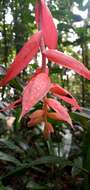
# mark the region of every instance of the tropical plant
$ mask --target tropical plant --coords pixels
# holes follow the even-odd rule
[[[46,136],[54,131],[52,125],[48,122],[48,118],[51,118],[64,121],[68,123],[72,126],[72,122],[68,113],[65,107],[62,106],[59,101],[56,100],[56,97],[65,101],[71,104],[72,105],[74,110],[76,109],[80,109],[80,107],[75,99],[72,95],[60,86],[52,83],[50,78],[49,75],[49,69],[47,66],[46,62],[46,58],[51,61],[66,68],[72,69],[79,74],[84,77],[88,79],[90,79],[90,72],[83,64],[71,57],[66,55],[60,51],[56,50],[57,44],[58,34],[55,25],[53,21],[53,18],[47,6],[43,0],[36,2],[35,17],[37,27],[38,31],[27,41],[14,60],[14,61],[10,66],[6,73],[5,77],[0,81],[0,86],[5,86],[8,82],[14,78],[24,69],[25,69],[29,62],[30,62],[40,49],[42,57],[42,66],[36,70],[31,79],[25,87],[23,91],[23,94],[21,98],[9,106],[11,107],[15,106],[18,102],[22,102],[22,110],[19,121],[33,106],[35,106],[40,100],[42,103],[42,107],[40,110],[36,110],[30,117],[29,125],[34,125],[43,121],[45,125],[44,132]],[[53,112],[50,111],[50,108],[55,111]]]
[[[0,180],[2,181],[1,188],[4,189],[3,184],[8,184],[8,182],[4,183],[6,179],[11,179],[12,186],[14,186],[13,180],[13,176],[21,176],[21,178],[16,178],[22,186],[22,189],[40,189],[51,189],[55,190],[62,189],[73,189],[78,188],[78,180],[82,180],[78,175],[78,174],[73,177],[71,175],[71,169],[74,165],[73,160],[78,162],[78,158],[72,155],[69,160],[65,158],[60,158],[60,142],[64,133],[64,128],[71,126],[72,131],[73,129],[73,123],[66,107],[63,106],[60,101],[64,101],[72,106],[72,110],[79,110],[81,109],[78,103],[74,97],[65,89],[56,83],[51,80],[50,75],[49,62],[51,61],[53,65],[56,64],[65,68],[71,69],[85,78],[90,80],[90,71],[81,63],[72,57],[65,54],[55,49],[57,48],[58,34],[50,11],[44,0],[37,0],[35,8],[35,18],[37,29],[36,33],[31,36],[16,56],[13,62],[7,70],[5,75],[0,81],[0,86],[3,87],[7,86],[7,84],[17,77],[29,64],[34,57],[37,58],[38,56],[38,51],[41,55],[42,59],[41,63],[41,67],[37,67],[35,72],[25,81],[25,80],[17,85],[21,85],[16,89],[19,91],[18,96],[20,97],[6,107],[1,109],[1,111],[5,112],[9,109],[13,109],[14,115],[16,114],[16,118],[15,123],[14,132],[11,136],[12,131],[8,135],[7,139],[7,132],[5,139],[0,142],[5,147],[5,151],[0,151],[1,165],[6,170],[2,172]],[[81,152],[82,145],[79,138],[77,138],[75,142],[81,146],[77,148],[78,156]],[[89,172],[85,169],[81,168],[81,164],[79,167],[80,170],[76,172],[78,173],[83,172],[89,176]],[[76,117],[72,114],[73,121],[80,123],[81,118]],[[83,119],[82,123],[87,127],[86,119]],[[22,110],[20,115],[18,116],[19,112],[20,114],[19,106],[21,107],[22,104]],[[87,162],[88,162],[89,153],[85,155]],[[22,90],[23,86],[25,86],[21,96],[20,88]],[[36,126],[41,123],[42,125],[36,128],[32,126]],[[20,122],[21,124],[21,128],[17,127]],[[77,180],[75,184],[73,184],[73,180]],[[79,137],[82,138],[82,132]],[[9,168],[7,162],[10,162]],[[21,188],[16,186],[15,188],[19,189]],[[14,112],[15,108],[17,112]],[[28,122],[28,127],[26,127]],[[43,131],[43,134],[40,133]]]

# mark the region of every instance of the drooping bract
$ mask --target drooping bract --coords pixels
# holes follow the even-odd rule
[[[87,79],[90,80],[90,70],[89,70],[84,66],[85,65],[79,62],[79,61],[72,57],[64,54],[65,53],[59,52],[61,51],[54,50],[48,49],[50,50],[44,51],[44,53],[49,60],[55,62],[55,63],[69,69],[75,70],[74,71]]]
[[[55,83],[52,83],[50,91],[56,96],[68,103],[72,105],[74,110],[80,110],[80,107],[78,103],[74,97],[65,89],[59,85]]]
[[[61,99],[69,104],[70,104],[74,107],[72,108],[75,112],[77,110],[81,110],[80,106],[79,105],[74,97],[71,98],[66,96],[62,96],[57,94],[54,94]]]
[[[62,120],[65,121],[71,125],[72,127],[72,122],[70,117],[67,111],[66,112],[66,108],[65,108],[56,100],[51,98],[47,98],[46,101],[48,106],[52,108],[56,113],[59,113],[57,114],[61,117],[60,118],[64,119]]]
[[[13,79],[24,69],[25,69],[28,64],[36,54],[38,51],[40,45],[40,41],[42,33],[41,31],[36,33],[24,44],[24,45],[17,55],[16,56],[13,62],[7,70],[5,77],[0,81],[0,86],[5,86],[9,81]]]
[[[23,92],[22,105],[22,112],[20,118],[26,114],[38,101],[42,100],[42,99],[48,92],[50,88],[51,83],[50,79],[46,73],[41,73],[39,74],[29,82],[27,86],[25,88]]]

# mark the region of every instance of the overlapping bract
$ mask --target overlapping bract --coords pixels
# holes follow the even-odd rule
[[[56,49],[57,45],[58,34],[54,23],[53,20],[53,18],[49,9],[45,3],[44,0],[41,0],[41,2],[39,1],[37,1],[36,5],[36,9],[35,14],[36,12],[35,16],[36,14],[36,23],[38,28],[41,27],[44,39],[45,45],[47,45],[49,48]]]

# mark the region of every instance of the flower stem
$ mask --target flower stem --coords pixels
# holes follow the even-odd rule
[[[46,58],[44,54],[43,53],[45,49],[45,45],[43,36],[42,36],[40,44],[40,46],[42,57],[42,72],[45,72],[46,68]],[[39,3],[38,9],[39,15],[39,24],[38,29],[42,31],[42,10],[41,5],[42,7],[41,2],[40,0]]]

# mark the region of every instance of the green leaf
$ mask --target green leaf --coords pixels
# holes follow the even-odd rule
[[[32,181],[31,181],[27,184],[26,188],[27,186],[27,189],[36,190],[45,190],[46,189],[47,190],[47,186],[45,185],[38,184]]]
[[[14,175],[14,176],[20,173],[21,175],[21,171],[22,172],[31,167],[36,166],[43,165],[44,164],[48,164],[57,165],[57,164],[62,168],[63,168],[68,165],[72,166],[73,165],[72,162],[56,156],[47,156],[40,158],[33,161],[28,162],[30,163],[23,164],[20,166],[16,168],[17,169],[9,173],[5,176],[1,177],[1,179],[6,178],[6,177]]]
[[[3,185],[1,181],[0,182],[0,190],[6,190],[6,189]]]
[[[22,150],[16,145],[12,142],[13,141],[3,139],[3,141],[1,138],[0,142],[6,146],[8,148],[12,150],[15,150],[17,152],[22,152]]]
[[[2,160],[6,161],[11,162],[17,165],[20,165],[20,163],[15,157],[11,156],[8,154],[4,153],[0,151],[0,160]]]

